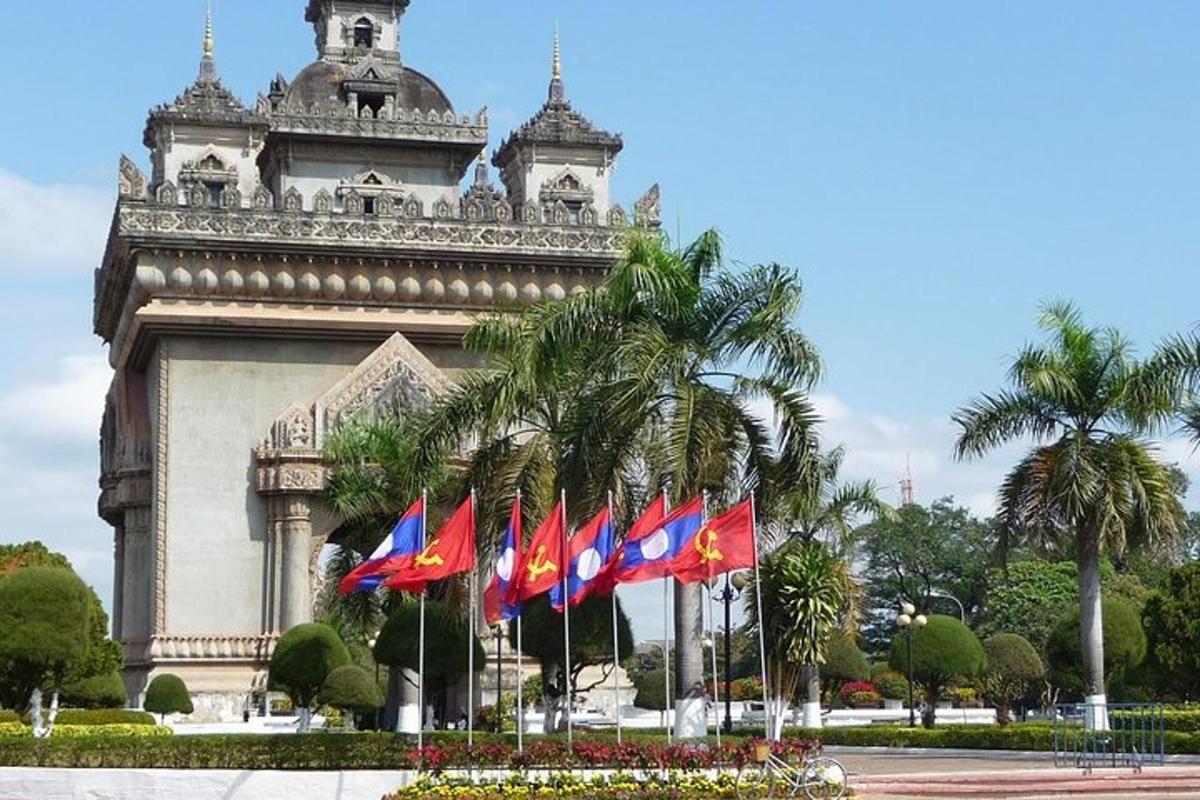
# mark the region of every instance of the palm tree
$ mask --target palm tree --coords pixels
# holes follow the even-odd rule
[[[805,472],[805,479],[780,489],[772,516],[774,523],[767,532],[768,539],[823,543],[835,556],[847,562],[852,555],[854,522],[862,516],[876,518],[896,516],[894,510],[879,498],[877,488],[872,481],[840,482],[838,477],[844,458],[844,448],[838,447],[826,453],[812,452],[811,457],[812,466]],[[803,678],[808,694],[804,709],[804,728],[821,727],[820,703],[821,697],[819,662],[813,661],[805,666]],[[859,607],[857,587],[846,595],[846,630],[856,635]]]
[[[758,615],[758,604],[753,583],[747,598],[748,627],[756,629],[761,624],[767,652],[769,691],[772,701],[767,712],[772,739],[781,736],[788,703],[796,694],[802,679],[808,677],[812,665],[824,664],[828,642],[839,629],[853,628],[851,606],[857,588],[846,563],[818,541],[795,539],[786,542],[763,560],[760,566],[760,580],[762,599],[762,620]]]
[[[1045,307],[1039,323],[1050,339],[1045,346],[1027,346],[1019,353],[1008,374],[1012,389],[982,396],[953,416],[960,430],[955,452],[959,458],[977,457],[1008,443],[1032,439],[1035,445],[1008,475],[999,492],[1000,513],[1010,531],[1024,530],[1073,550],[1078,563],[1083,655],[1089,704],[1105,704],[1100,578],[1101,558],[1106,549],[1117,556],[1126,548],[1175,538],[1183,527],[1183,512],[1166,468],[1155,457],[1155,448],[1144,437],[1165,424],[1179,409],[1180,393],[1161,367],[1161,353],[1145,362],[1134,358],[1130,344],[1114,329],[1087,327],[1078,311],[1069,304],[1055,304]],[[1102,727],[1106,718],[1099,709],[1088,720]]]

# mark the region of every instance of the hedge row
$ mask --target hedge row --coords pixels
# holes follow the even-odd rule
[[[1193,707],[1185,709],[1166,709],[1163,714],[1163,723],[1166,730],[1184,733],[1193,733],[1200,732],[1200,708]],[[1128,712],[1118,711],[1113,711],[1110,715],[1115,724],[1124,717],[1129,716]]]
[[[1045,723],[1029,723],[1004,726],[945,726],[932,729],[885,726],[834,728],[789,731],[787,735],[820,741],[822,745],[849,746],[940,748],[1033,751],[1052,751],[1054,742],[1052,725]],[[1166,754],[1200,754],[1200,733],[1189,733],[1167,730],[1164,737]]]
[[[610,737],[580,737],[570,751],[562,738],[533,738],[519,754],[510,738],[478,737],[474,748],[468,748],[463,736],[442,736],[419,751],[408,737],[373,733],[263,736],[243,735],[156,737],[139,740],[135,747],[118,737],[92,736],[82,738],[60,737],[38,740],[28,737],[0,737],[0,766],[79,768],[135,768],[289,770],[421,769],[438,770],[477,766],[501,769],[524,769],[537,767],[701,770],[723,765],[738,766],[750,758],[752,739],[726,740],[721,748],[701,742],[684,745],[627,741],[618,746]],[[776,745],[780,753],[797,759],[815,744],[795,737]]]
[[[158,723],[153,715],[143,711],[128,709],[64,709],[59,711],[56,717],[56,724],[85,726],[108,725],[135,725],[154,726]],[[29,713],[22,715],[10,710],[0,710],[0,723],[21,723],[29,726],[31,718]]]
[[[52,737],[74,738],[171,736],[172,732],[170,728],[137,724],[94,724],[84,725],[55,723]],[[19,722],[0,722],[0,741],[10,738],[32,738],[31,727]]]

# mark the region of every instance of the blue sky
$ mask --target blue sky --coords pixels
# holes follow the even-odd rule
[[[626,136],[615,190],[628,206],[650,183],[662,182],[668,228],[686,238],[711,225],[723,231],[730,257],[745,262],[776,260],[802,270],[809,298],[799,321],[828,359],[828,374],[818,395],[831,438],[850,447],[849,473],[878,480],[890,497],[910,457],[919,499],[950,493],[982,512],[1012,454],[965,466],[951,463],[948,415],[975,392],[1001,385],[1007,356],[1034,333],[1033,318],[1040,299],[1070,297],[1094,320],[1117,325],[1142,345],[1200,322],[1200,47],[1200,4],[1185,2],[840,3],[527,0],[499,5],[478,0],[414,0],[403,26],[403,58],[440,82],[460,111],[490,107],[493,145],[544,101],[553,24],[561,24],[568,95],[594,122]],[[148,107],[172,98],[195,78],[202,28],[202,0],[62,1],[51,15],[39,4],[7,4],[0,32],[0,91],[6,110],[0,129],[0,417],[0,497],[6,509],[0,540],[44,539],[69,553],[106,598],[110,593],[111,539],[94,515],[96,431],[106,377],[100,343],[91,334],[91,274],[101,255],[121,151],[145,163],[141,134]],[[278,71],[289,78],[313,58],[312,31],[303,21],[303,0],[217,1],[217,60],[224,81],[249,104]],[[1176,442],[1166,446],[1171,460],[1186,460],[1190,449]],[[1196,458],[1184,464],[1199,479]]]

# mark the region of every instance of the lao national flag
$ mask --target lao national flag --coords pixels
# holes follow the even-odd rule
[[[672,574],[683,583],[710,581],[713,577],[729,572],[753,567],[755,560],[755,540],[753,514],[750,501],[746,500],[717,517],[710,520],[685,544],[671,564]]]
[[[606,507],[573,536],[568,543],[569,565],[567,585],[568,600],[571,606],[578,606],[597,587],[598,579],[610,568],[617,548],[609,509]],[[550,589],[551,606],[560,612],[563,607],[563,588],[561,583]]]
[[[522,525],[521,520],[521,503],[519,494],[514,503],[510,518],[502,544],[494,566],[494,576],[483,594],[485,616],[489,626],[515,618],[520,615],[522,609],[519,602],[513,603],[508,602],[513,582],[514,573],[521,560]]]
[[[356,592],[369,592],[381,585],[387,576],[405,567],[421,549],[421,541],[424,518],[424,499],[419,497],[399,520],[392,530],[368,558],[343,578],[337,590],[344,596]]]
[[[414,593],[424,591],[428,583],[473,570],[476,562],[474,504],[474,497],[469,497],[457,510],[420,552],[412,558],[410,565],[392,575],[384,584],[387,588]]]
[[[520,567],[515,577],[510,596],[510,602],[523,602],[549,591],[562,581],[562,571],[566,562],[564,557],[566,548],[563,514],[563,507],[560,501],[538,528],[520,562]]]
[[[635,583],[665,577],[671,573],[671,565],[686,544],[692,541],[701,528],[703,520],[703,503],[701,498],[695,498],[665,518],[637,538],[627,538],[622,546],[619,563],[614,572],[615,583]]]

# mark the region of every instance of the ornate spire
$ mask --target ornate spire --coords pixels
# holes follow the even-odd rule
[[[552,64],[552,78],[549,89],[549,100],[553,103],[560,103],[565,101],[565,86],[562,79],[560,37],[557,23],[555,24]]]
[[[199,81],[203,83],[213,83],[217,81],[217,77],[214,56],[213,18],[212,5],[212,0],[208,0],[203,51],[200,69]]]

